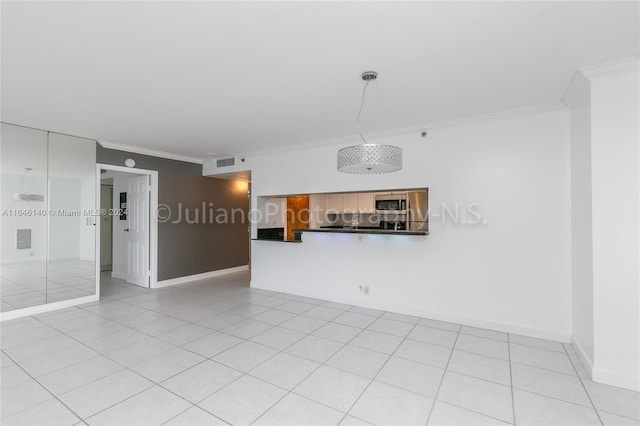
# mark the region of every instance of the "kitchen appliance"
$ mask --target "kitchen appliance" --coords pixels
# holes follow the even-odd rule
[[[285,241],[285,235],[284,228],[259,228],[257,231],[257,238],[261,240],[270,240]]]
[[[411,191],[407,193],[407,230],[414,231],[423,231],[428,232],[429,217],[428,212],[428,189],[424,190],[416,191]]]
[[[407,204],[407,194],[405,193],[403,194],[377,194],[375,197],[375,209],[377,213],[387,214],[391,213],[402,214],[406,214]]]
[[[395,194],[377,194],[375,197],[375,208],[376,212],[379,217],[379,225],[380,229],[399,230],[407,230],[407,193],[397,193]]]

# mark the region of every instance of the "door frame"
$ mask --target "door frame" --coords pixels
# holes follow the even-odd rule
[[[149,248],[149,263],[150,273],[149,288],[157,288],[158,256],[158,222],[155,216],[158,206],[158,171],[105,164],[100,163],[96,163],[96,181],[97,191],[100,191],[100,169],[141,175],[150,175],[150,181],[149,224],[150,235]],[[96,220],[96,258],[100,259],[100,220]],[[96,262],[96,270],[97,294],[100,295],[100,269],[99,262]],[[96,196],[96,211],[100,210],[100,198]]]
[[[110,188],[111,209],[113,206],[113,184],[107,184],[101,183],[100,188],[101,191],[100,196],[100,206],[102,209],[102,191],[104,187]],[[113,218],[111,215],[111,219],[110,223],[111,227],[109,234],[111,239],[111,248],[113,252]],[[101,272],[106,272],[102,270],[103,265],[102,264],[102,260],[100,257],[100,266]],[[102,221],[99,229],[96,229],[97,233],[99,231],[101,232],[102,225]],[[113,261],[113,257],[111,252],[111,262],[109,266],[112,266]],[[102,239],[102,233],[99,235],[97,235],[97,238]],[[100,220],[98,217],[96,220]],[[102,250],[102,244],[101,246],[101,252]],[[101,254],[103,253],[98,253]]]

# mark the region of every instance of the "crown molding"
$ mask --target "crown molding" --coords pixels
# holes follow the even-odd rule
[[[486,120],[510,118],[537,113],[566,110],[566,106],[561,102],[552,102],[550,103],[540,104],[487,113],[462,117],[444,120],[418,125],[402,128],[392,129],[386,133],[392,135],[424,131],[433,129],[453,127],[481,122]]]
[[[158,150],[143,148],[131,145],[121,144],[103,140],[98,140],[98,143],[104,148],[128,152],[174,160],[199,164],[203,164],[203,160],[198,158],[181,155]]]
[[[596,65],[584,67],[579,69],[579,73],[583,75],[586,79],[591,80],[595,78],[616,74],[640,70],[640,58],[636,57],[628,58],[622,60],[614,61]]]
[[[368,132],[366,135],[367,139],[373,140],[377,138],[397,136],[412,133],[418,134],[423,131],[427,131],[439,128],[453,127],[480,122],[487,120],[513,117],[540,112],[558,111],[567,109],[566,105],[561,102],[554,102],[518,108],[451,119],[404,127],[395,128],[374,132]],[[325,146],[339,145],[361,143],[360,136],[356,134],[348,135],[312,141],[292,145],[288,145],[251,151],[244,154],[245,156],[268,155],[305,149],[310,149]]]

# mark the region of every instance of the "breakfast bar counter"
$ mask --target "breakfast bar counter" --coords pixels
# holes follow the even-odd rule
[[[382,229],[367,227],[368,228],[350,227],[343,227],[341,228],[331,228],[309,229],[301,228],[293,229],[294,234],[300,234],[304,232],[333,233],[363,234],[378,234],[387,235],[410,236],[427,236],[429,232],[425,231],[401,230]]]

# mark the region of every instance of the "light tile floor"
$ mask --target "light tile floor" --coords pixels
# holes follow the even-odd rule
[[[78,259],[65,259],[61,260],[24,262],[0,265],[0,308],[1,312],[86,296],[95,294],[95,263]]]
[[[104,278],[102,301],[1,324],[2,425],[144,425],[305,424],[380,425],[640,425],[639,393],[590,382],[571,345],[437,321],[248,288],[248,275],[243,273],[171,288],[148,290]]]

